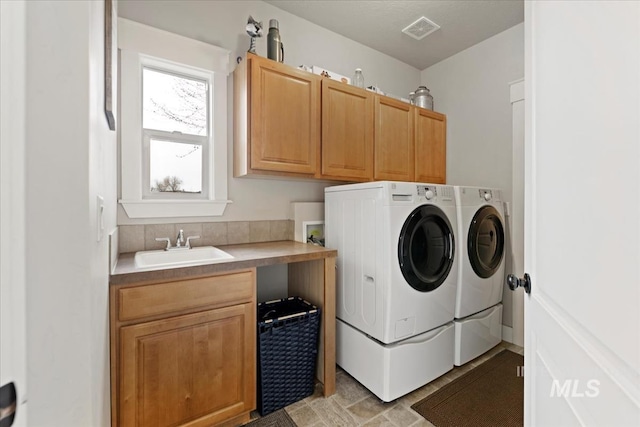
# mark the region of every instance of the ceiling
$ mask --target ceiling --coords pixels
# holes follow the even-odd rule
[[[276,7],[386,54],[422,70],[517,24],[524,21],[524,0],[423,0],[406,1],[322,0],[264,0]],[[441,27],[421,40],[416,40],[400,31],[407,26],[423,15]]]

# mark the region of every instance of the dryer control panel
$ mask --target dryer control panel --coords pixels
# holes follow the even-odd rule
[[[485,189],[479,189],[478,191],[478,195],[481,200],[488,202],[500,202],[501,200],[501,191],[499,190]]]

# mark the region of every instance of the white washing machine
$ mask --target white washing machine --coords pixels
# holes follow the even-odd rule
[[[457,211],[459,244],[457,248],[457,257],[459,268],[455,314],[455,365],[459,366],[484,353],[499,343],[502,338],[502,296],[504,281],[504,270],[506,247],[503,197],[501,190],[475,187],[455,187],[455,196]]]
[[[326,246],[338,250],[336,279],[337,363],[384,401],[391,401],[433,380],[453,367],[454,330],[453,325],[458,269],[455,259],[455,232],[457,225],[454,191],[452,186],[384,181],[325,188],[325,232]]]

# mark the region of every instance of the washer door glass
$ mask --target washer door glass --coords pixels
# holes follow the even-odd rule
[[[441,209],[433,205],[423,205],[414,210],[405,221],[400,234],[398,248],[398,255],[400,268],[404,277],[410,286],[419,291],[424,292],[432,291],[440,286],[446,279],[452,267],[454,258],[454,238],[452,228],[448,219]]]
[[[469,228],[468,239],[468,254],[471,266],[476,274],[482,278],[489,278],[498,270],[504,254],[504,230],[501,218],[497,210],[492,206],[484,206],[477,211],[473,218]]]

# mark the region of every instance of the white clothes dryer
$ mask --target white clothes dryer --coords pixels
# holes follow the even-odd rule
[[[454,187],[457,210],[459,243],[457,250],[459,270],[455,311],[455,365],[459,366],[484,353],[499,343],[502,337],[502,295],[504,283],[504,265],[506,246],[503,198],[501,190],[475,187]]]
[[[325,188],[325,232],[326,246],[338,250],[336,281],[337,363],[384,401],[390,401],[423,385],[453,368],[453,325],[458,269],[455,257],[457,217],[453,187],[441,185],[383,181]]]

